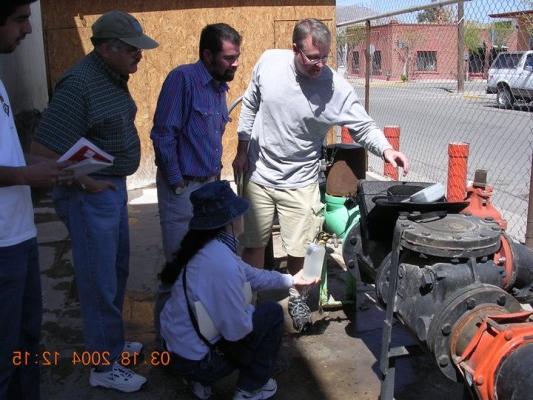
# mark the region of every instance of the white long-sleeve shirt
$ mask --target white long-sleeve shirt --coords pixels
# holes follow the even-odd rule
[[[264,52],[254,68],[251,81],[243,97],[238,130],[239,140],[249,141],[248,156],[252,181],[266,186],[278,188],[292,188],[303,187],[317,181],[321,147],[328,130],[333,126],[338,125],[347,127],[354,140],[373,153],[381,157],[384,151],[391,147],[384,135],[361,105],[353,87],[342,77],[327,66],[318,78],[314,79],[306,77],[297,71],[294,62],[294,53],[290,50],[275,49]]]
[[[252,267],[243,261],[225,244],[215,239],[202,248],[190,261],[187,266],[187,292],[191,306],[197,301],[201,302],[220,335],[212,339],[212,343],[216,343],[221,336],[230,341],[236,341],[243,338],[252,331],[252,317],[254,310],[254,306],[246,303],[243,288],[245,282],[250,282],[253,291],[288,288],[293,285],[292,275],[271,271],[262,270]],[[173,286],[171,296],[167,301],[161,314],[161,333],[166,343],[168,350],[190,360],[201,360],[207,353],[209,349],[196,332],[191,322],[183,289],[181,273]]]

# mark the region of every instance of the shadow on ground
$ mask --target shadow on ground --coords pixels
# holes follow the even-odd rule
[[[82,327],[71,262],[70,242],[66,230],[56,218],[50,198],[41,196],[36,207],[36,217],[39,233],[44,308],[42,350],[60,353],[58,364],[42,368],[42,399],[72,400],[131,399],[173,399],[188,400],[194,398],[180,379],[167,372],[160,364],[161,358],[154,341],[152,306],[157,284],[156,277],[163,263],[157,206],[155,203],[130,205],[131,263],[126,302],[124,306],[125,326],[128,340],[136,340],[145,343],[144,356],[133,369],[149,378],[142,391],[127,395],[109,390],[89,387],[89,367],[73,363],[73,354],[83,352]],[[279,389],[275,399],[300,400],[317,399],[321,400],[378,399],[380,387],[378,363],[383,312],[371,301],[373,286],[358,286],[360,297],[367,299],[356,306],[352,304],[318,313],[318,289],[309,294],[315,322],[311,332],[305,336],[295,333],[286,313],[286,333],[283,338],[277,376]],[[440,374],[431,357],[423,353],[397,362],[396,399],[461,399],[462,385],[450,382]],[[337,299],[348,299],[352,294],[347,284],[348,275],[331,259],[328,265],[330,294]],[[232,398],[236,377],[234,375],[216,384],[214,399],[227,400]],[[259,301],[278,300],[286,310],[287,303],[286,292],[261,293]],[[279,238],[274,235],[275,266],[283,269],[284,257]],[[413,342],[408,332],[399,325],[393,338],[397,343]]]

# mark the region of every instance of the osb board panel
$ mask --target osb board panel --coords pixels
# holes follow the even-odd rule
[[[143,153],[141,167],[130,183],[137,187],[155,181],[154,155],[149,137],[153,115],[162,83],[170,70],[181,64],[196,62],[198,58],[198,42],[201,29],[208,23],[225,22],[236,28],[243,36],[239,68],[228,94],[228,105],[245,91],[255,62],[264,50],[276,47],[276,43],[290,43],[294,22],[302,18],[313,17],[326,21],[330,27],[334,27],[334,1],[273,1],[267,2],[251,1],[230,1],[212,2],[180,1],[178,7],[175,1],[160,0],[151,2],[135,1],[114,1],[115,8],[131,12],[142,24],[146,33],[159,42],[160,46],[156,50],[145,51],[137,73],[131,76],[129,87],[138,106],[137,125],[141,139]],[[108,1],[91,1],[43,0],[43,16],[49,78],[52,87],[66,70],[77,60],[92,49],[89,39],[91,35],[90,25],[104,12],[110,9]],[[222,175],[229,178],[232,174],[231,166],[237,143],[236,130],[240,108],[238,106],[231,114],[232,121],[227,126],[223,141],[224,148],[223,161],[224,169]],[[285,34],[276,33],[276,21],[290,21],[284,30]],[[280,4],[276,6],[248,5],[257,3]],[[214,5],[210,8],[198,8],[199,3]],[[247,4],[241,7],[231,7],[239,4]],[[330,54],[336,54],[334,47]]]

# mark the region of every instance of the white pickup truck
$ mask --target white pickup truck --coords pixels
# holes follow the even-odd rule
[[[499,53],[488,72],[487,93],[497,93],[497,105],[501,108],[510,108],[514,105],[515,101],[520,101],[529,102],[533,101],[533,50],[528,51],[516,52],[505,52]]]

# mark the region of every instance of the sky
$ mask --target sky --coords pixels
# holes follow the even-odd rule
[[[473,0],[469,1],[465,1],[465,19],[480,22],[488,22],[492,20],[488,16],[488,14],[525,10],[529,9],[533,9],[533,0]],[[384,13],[407,8],[419,6],[431,3],[431,0],[336,0],[336,6],[356,5],[370,8],[380,13]],[[396,18],[401,19],[401,17]]]

